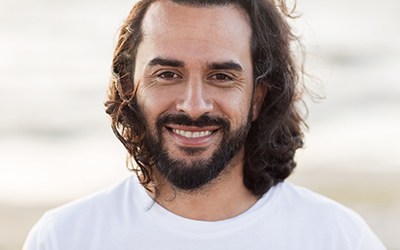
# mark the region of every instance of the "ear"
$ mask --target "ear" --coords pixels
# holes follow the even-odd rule
[[[264,82],[259,82],[255,87],[254,93],[253,96],[253,104],[252,102],[253,108],[253,114],[252,121],[255,121],[258,117],[262,107],[266,93],[267,93],[267,84]]]

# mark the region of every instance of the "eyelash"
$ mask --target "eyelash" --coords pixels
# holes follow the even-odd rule
[[[164,80],[170,80],[179,78],[181,77],[177,74],[173,72],[169,71],[166,71],[162,72],[156,75],[156,77],[160,78]],[[170,75],[169,77],[164,75],[169,74],[174,75],[171,77]]]
[[[182,77],[178,74],[172,71],[164,71],[157,74],[156,75],[157,79],[158,78],[162,81],[166,81],[170,82],[182,79]],[[211,75],[206,79],[213,81],[222,83],[223,82],[232,82],[234,79],[234,77],[224,73],[215,73]]]
[[[219,81],[232,81],[233,79],[234,78],[226,74],[222,73],[218,73],[213,75],[212,74],[211,79]],[[223,79],[218,79],[218,77],[222,77],[221,76],[225,78]]]

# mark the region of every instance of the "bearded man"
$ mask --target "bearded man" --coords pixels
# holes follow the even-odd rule
[[[136,174],[109,189],[46,213],[31,232],[25,244],[25,249],[271,249],[384,249],[383,245],[359,216],[333,201],[285,181],[295,167],[294,154],[302,144],[304,122],[296,104],[301,98],[301,72],[294,59],[290,44],[296,39],[287,23],[288,12],[284,3],[270,0],[142,0],[135,5],[122,27],[112,65],[113,70],[106,109],[111,118],[113,131],[126,148],[132,161],[130,168]]]

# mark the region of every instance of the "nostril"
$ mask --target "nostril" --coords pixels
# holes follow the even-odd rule
[[[200,87],[196,88],[192,87],[188,87],[184,97],[177,103],[177,110],[185,113],[194,119],[204,114],[209,113],[213,111],[213,104],[212,100],[205,95],[202,88]]]

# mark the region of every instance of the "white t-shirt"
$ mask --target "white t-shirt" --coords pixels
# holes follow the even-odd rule
[[[138,182],[136,177],[132,176],[117,185],[88,197],[47,212],[34,227],[29,234],[24,246],[25,250],[49,249],[54,250],[66,249],[71,250],[81,250],[168,249],[246,249],[250,250],[257,249],[297,249],[306,250],[310,249],[327,250],[332,249],[343,250],[372,249],[370,250],[386,249],[359,215],[337,203],[303,188],[284,182],[273,187],[249,209],[240,215],[230,219],[214,222],[200,221],[184,218],[172,213],[155,203]]]

